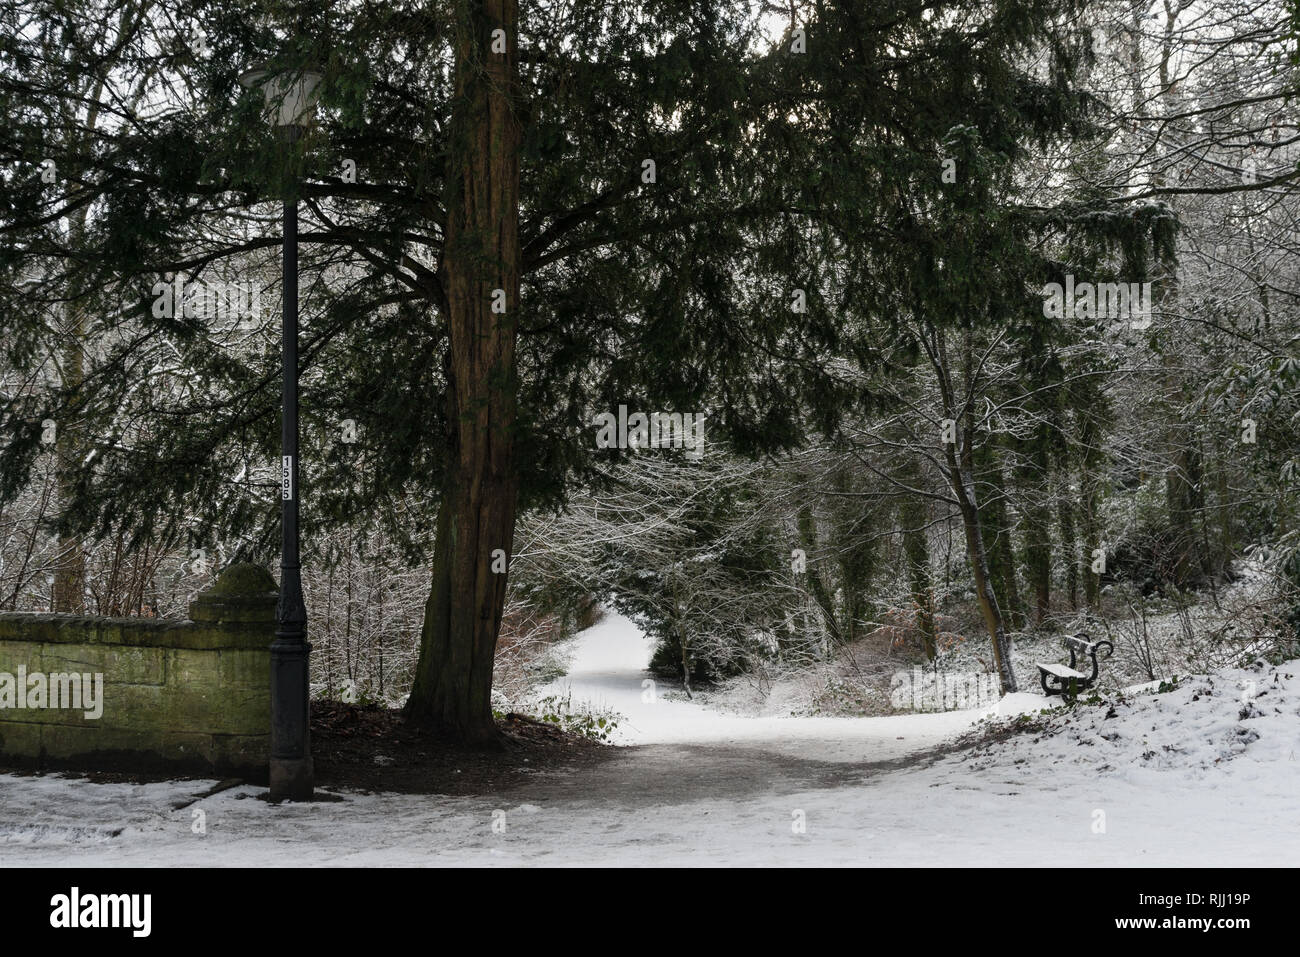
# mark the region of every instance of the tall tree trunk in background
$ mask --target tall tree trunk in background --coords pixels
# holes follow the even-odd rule
[[[1236,549],[1236,543],[1233,527],[1233,504],[1229,477],[1230,459],[1227,450],[1221,450],[1217,460],[1215,472],[1218,519],[1218,541],[1217,548],[1219,556],[1218,571],[1219,575],[1226,574],[1231,564],[1231,557]]]
[[[687,627],[687,616],[680,599],[680,570],[674,565],[669,572],[669,589],[672,600],[672,623],[678,639],[683,686],[688,699],[693,698],[691,686],[691,671],[689,635]]]
[[[1029,585],[1034,595],[1034,624],[1043,626],[1050,609],[1051,555],[1050,461],[1048,425],[1043,423],[1031,441],[1028,466],[1022,475],[1023,490],[1027,504],[1024,511],[1025,537],[1025,555]]]
[[[58,613],[79,614],[85,612],[86,574],[86,557],[81,535],[60,532],[58,540],[58,551],[53,583],[53,610]],[[80,438],[81,430],[74,420],[56,422],[56,480],[58,491],[58,507],[63,510],[73,498],[77,477],[84,454]],[[80,303],[71,300],[66,307],[66,319],[60,362],[63,389],[71,391],[79,388],[84,377],[83,328]]]
[[[60,533],[53,591],[53,611],[60,613],[81,613],[85,612],[86,574],[86,556],[81,535]],[[82,388],[84,376],[85,307],[75,287],[69,289],[65,307],[60,357],[61,382],[63,389],[75,395]],[[56,476],[59,510],[66,509],[73,496],[85,453],[80,423],[71,419],[56,423]],[[78,249],[84,241],[88,212],[84,208],[73,216],[69,226],[69,245]],[[74,398],[66,407],[79,408],[79,403]]]
[[[917,626],[921,634],[923,648],[927,660],[934,660],[937,656],[937,634],[928,545],[927,541],[929,518],[927,504],[920,496],[908,495],[901,501],[899,518],[903,536],[903,544],[907,575],[915,611]]]
[[[1083,536],[1084,589],[1086,605],[1095,611],[1099,606],[1101,581],[1099,573],[1093,572],[1094,556],[1102,546],[1100,540],[1100,518],[1099,514],[1102,478],[1101,473],[1103,457],[1100,445],[1100,430],[1091,414],[1083,414],[1080,431],[1079,488],[1080,501],[1079,506]]]
[[[917,340],[925,350],[936,376],[945,416],[954,423],[962,423],[964,427],[956,429],[955,441],[944,444],[945,478],[952,489],[961,516],[976,593],[976,600],[991,640],[995,668],[1003,694],[1015,693],[1019,688],[1011,661],[1011,647],[1002,612],[990,576],[988,555],[982,525],[973,464],[973,433],[970,411],[958,397],[942,331],[926,321]],[[968,390],[974,373],[970,337],[967,333],[964,351],[965,378]]]
[[[837,644],[841,644],[843,639],[834,602],[827,590],[815,566],[807,564],[804,571],[810,592],[821,611],[831,640]],[[797,525],[805,553],[817,550],[818,544],[816,525],[810,506],[805,504],[800,510],[797,516]]]
[[[1173,538],[1173,581],[1181,588],[1192,582],[1197,571],[1202,569],[1204,558],[1195,525],[1204,503],[1201,482],[1201,462],[1200,453],[1191,436],[1190,425],[1176,422],[1169,438],[1173,448],[1172,463],[1166,473],[1166,501]]]
[[[850,494],[854,488],[854,473],[849,467],[840,467],[833,476],[834,488],[845,496],[835,505],[836,551],[840,572],[840,580],[844,601],[845,622],[842,630],[845,641],[852,644],[860,633],[859,624],[874,619],[876,608],[869,597],[870,585],[877,561],[877,540],[872,534],[876,517],[875,510],[862,510],[853,506]]]
[[[1059,491],[1058,504],[1058,521],[1065,568],[1065,592],[1072,610],[1078,609],[1079,558],[1075,522],[1075,507],[1069,486],[1067,469],[1067,477]]]
[[[60,533],[53,594],[55,612],[79,613],[85,611],[87,578],[85,549],[81,536]],[[79,393],[84,384],[85,304],[75,279],[67,290],[64,336],[61,346],[61,382],[64,389]],[[57,422],[58,434],[56,438],[58,509],[66,509],[72,497],[85,454],[81,422]],[[80,102],[86,104],[86,115],[64,129],[72,131],[68,151],[72,155],[83,155],[97,128],[103,94],[111,71],[112,57],[105,57],[87,87],[82,88]],[[126,3],[120,5],[115,36],[121,38],[131,36],[141,21],[152,14],[149,4]],[[90,212],[90,205],[80,205],[68,218],[68,247],[74,250],[82,248],[86,235]],[[79,182],[87,174],[85,169],[73,168],[66,173]],[[67,405],[78,410],[81,403],[74,401]]]
[[[426,604],[419,660],[406,710],[409,717],[471,745],[493,745],[499,742],[490,702],[494,653],[505,601],[506,573],[493,570],[494,552],[510,560],[518,486],[511,453],[517,401],[515,349],[519,303],[520,252],[518,227],[520,131],[516,66],[517,0],[480,0],[457,5],[455,95],[448,145],[447,222],[439,278],[450,340],[446,362],[449,442],[446,476],[439,509],[431,593]],[[493,51],[493,30],[504,30],[504,52]]]
[[[1174,409],[1166,431],[1166,447],[1171,451],[1165,471],[1166,504],[1173,538],[1173,579],[1180,588],[1188,584],[1205,562],[1194,524],[1203,506],[1200,475],[1201,467],[1199,452],[1193,439],[1194,424],[1185,420],[1185,411],[1192,402],[1196,390],[1177,361],[1180,351],[1166,347],[1160,351],[1166,386]],[[1174,94],[1174,38],[1181,5],[1166,3],[1156,80],[1158,85],[1155,97],[1151,99],[1165,116],[1176,115],[1183,107]],[[1147,99],[1142,83],[1144,61],[1142,39],[1150,30],[1144,22],[1146,11],[1139,0],[1131,0],[1131,56],[1133,64],[1134,103],[1140,103]],[[1175,270],[1159,268],[1153,278],[1153,310],[1167,315],[1178,300],[1178,278]],[[1153,187],[1166,186],[1164,175],[1158,172],[1152,178]],[[1177,203],[1171,197],[1171,205],[1176,211]]]
[[[992,441],[983,443],[973,454],[974,460],[973,472],[982,489],[981,496],[980,518],[988,553],[988,567],[991,583],[1001,608],[1012,628],[1021,628],[1024,624],[1024,615],[1019,593],[1012,533],[1006,507],[1006,478],[998,450]]]
[[[949,478],[958,501],[975,585],[977,603],[992,641],[994,662],[1003,694],[1015,693],[1019,688],[1010,661],[1010,644],[1001,610],[990,577],[988,557],[983,537],[973,475],[970,469],[961,465],[950,451]]]

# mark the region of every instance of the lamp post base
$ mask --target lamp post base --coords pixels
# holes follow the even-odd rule
[[[314,793],[314,780],[313,763],[310,757],[303,759],[289,759],[272,757],[270,761],[270,800],[278,802],[284,800],[303,802],[312,800]]]
[[[271,679],[270,796],[271,801],[287,800],[308,801],[313,797],[314,771],[310,746],[309,661],[311,646],[301,636],[301,592],[297,584],[297,568],[284,568],[281,573],[290,586],[281,605],[289,610],[290,638],[279,630],[271,648]]]

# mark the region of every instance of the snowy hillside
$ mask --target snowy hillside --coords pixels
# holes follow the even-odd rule
[[[1034,773],[1055,776],[1077,773],[1114,775],[1134,781],[1170,777],[1212,786],[1227,777],[1269,783],[1300,784],[1300,761],[1295,757],[1300,746],[1300,659],[1272,667],[1261,661],[1246,669],[1227,669],[1213,675],[1188,677],[1174,685],[1157,683],[1138,692],[1105,699],[1099,704],[1080,704],[1000,723],[1003,728],[1030,728],[1034,731],[997,739],[976,748],[968,759],[973,770],[990,773],[1032,768]]]

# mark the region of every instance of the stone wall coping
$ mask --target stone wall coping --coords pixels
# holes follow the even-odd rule
[[[59,644],[85,644],[218,650],[222,648],[251,650],[269,648],[272,639],[265,625],[255,622],[202,622],[136,617],[108,617],[26,612],[0,612],[0,641]]]
[[[265,568],[249,563],[236,563],[223,570],[214,584],[190,603],[190,619],[180,620],[139,617],[113,617],[35,612],[0,612],[0,641],[13,642],[183,648],[206,650],[229,649],[252,650],[268,648],[276,619],[276,582]]]

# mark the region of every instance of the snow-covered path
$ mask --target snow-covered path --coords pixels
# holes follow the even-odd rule
[[[681,692],[663,693],[646,671],[653,649],[652,642],[627,618],[611,611],[600,622],[580,634],[570,643],[567,675],[541,690],[540,695],[571,694],[573,704],[620,713],[624,719],[612,737],[618,744],[690,744],[753,748],[822,761],[890,761],[933,748],[989,714],[1011,714],[1042,706],[1043,697],[1025,693],[1005,698],[997,707],[980,710],[870,718],[801,717],[751,717],[725,714],[688,700]]]
[[[646,643],[625,620],[612,616],[577,639],[565,688],[630,716],[623,734],[639,743],[596,767],[568,774],[548,774],[490,798],[348,793],[342,801],[273,807],[256,798],[259,789],[240,786],[178,809],[173,806],[205,789],[201,781],[138,786],[0,775],[0,866],[227,865],[880,865],[913,866],[1023,865],[1294,865],[1300,858],[1300,664],[1215,676],[1159,697],[1058,716],[1051,734],[1022,734],[979,755],[919,753],[977,718],[973,712],[866,719],[753,719],[717,715],[687,701],[642,700]],[[1258,695],[1245,707],[1237,699],[1243,680]]]

